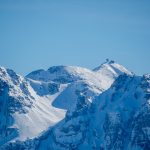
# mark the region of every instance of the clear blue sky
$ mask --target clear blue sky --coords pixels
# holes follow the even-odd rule
[[[150,73],[150,0],[0,0],[0,65],[6,67],[14,69],[18,73],[24,75],[34,70],[42,68],[46,69],[51,66],[56,65],[76,65],[91,68],[98,66],[107,58],[115,60],[119,63],[138,74]]]

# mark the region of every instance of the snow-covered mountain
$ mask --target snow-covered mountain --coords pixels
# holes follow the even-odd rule
[[[12,141],[19,140],[25,140],[28,138],[33,138],[37,136],[44,130],[45,130],[54,124],[62,119],[65,115],[65,110],[61,110],[53,107],[52,108],[51,103],[64,87],[60,87],[59,91],[55,94],[51,95],[49,95],[46,97],[42,97],[36,94],[36,91],[32,88],[30,83],[29,80],[16,74],[15,72],[9,69],[1,68],[0,69],[0,131],[2,131],[0,135],[0,144],[2,144],[7,141],[12,140]],[[53,88],[53,84],[50,83],[50,89]]]
[[[130,149],[136,150],[143,149],[149,149],[150,137],[149,101],[150,97],[150,75],[140,76],[135,75],[122,66],[112,61],[107,61],[98,67],[92,70],[80,67],[70,66],[57,66],[51,67],[47,70],[43,70],[43,69],[32,72],[25,77],[20,76],[10,69],[0,68],[0,149],[15,149],[50,150],[66,150],[71,149],[88,150],[97,149],[115,150]]]

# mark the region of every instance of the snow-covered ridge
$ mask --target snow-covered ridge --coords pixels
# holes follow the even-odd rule
[[[30,73],[25,77],[19,76],[13,71],[9,69],[1,68],[0,73],[0,91],[3,91],[0,97],[0,101],[6,102],[6,99],[9,103],[11,102],[16,105],[11,107],[14,112],[8,111],[9,110],[2,106],[2,112],[8,112],[8,116],[5,115],[5,113],[0,114],[5,121],[5,129],[0,125],[1,130],[6,131],[0,135],[0,146],[4,144],[4,145],[11,141],[15,144],[16,140],[23,141],[27,142],[27,139],[34,139],[40,136],[45,132],[54,128],[60,125],[60,129],[62,129],[61,122],[64,122],[65,129],[69,123],[72,127],[72,118],[74,121],[75,125],[83,121],[83,128],[87,122],[84,122],[84,120],[88,121],[90,119],[86,116],[95,110],[94,105],[96,97],[111,87],[112,83],[115,81],[118,76],[125,74],[132,76],[132,73],[120,65],[112,61],[110,63],[106,62],[96,69],[92,70],[80,67],[72,66],[55,66],[51,67],[47,70],[41,69]],[[58,138],[59,134],[54,136],[60,140],[59,142],[61,143],[62,138]],[[3,82],[7,85],[7,89],[4,88]],[[67,136],[61,130],[62,136]],[[10,129],[11,127],[11,135],[8,134]],[[55,133],[55,134],[59,132],[58,128]],[[68,121],[70,122],[65,123],[64,120]],[[79,117],[77,121],[76,122],[76,117]],[[19,102],[22,105],[17,105]],[[78,140],[76,136],[76,143]],[[14,102],[12,99],[15,99],[15,103]],[[5,144],[4,141],[8,141]],[[84,129],[81,131],[84,132]]]
[[[98,72],[98,73],[108,75],[106,74],[113,76],[117,77],[119,73],[119,75],[124,73],[132,75],[130,74],[134,74],[132,73],[124,67],[121,65],[112,60],[108,61],[110,60],[108,60],[102,64],[98,67],[97,66],[94,70],[93,68],[93,71]]]
[[[40,135],[42,132],[61,120],[65,115],[66,110],[62,110],[58,108],[54,108],[51,104],[54,99],[60,94],[65,87],[61,86],[60,86],[58,91],[55,92],[51,90],[53,90],[55,86],[51,83],[50,82],[50,87],[51,91],[47,96],[43,96],[36,94],[39,92],[34,90],[31,83],[29,80],[23,77],[18,75],[12,70],[1,67],[0,70],[0,130],[2,131],[0,135],[0,145],[7,141],[24,140],[28,138],[33,138]],[[38,91],[38,85],[40,84],[37,84],[37,89]]]
[[[52,81],[60,83],[69,83],[74,82],[80,80],[91,80],[96,83],[101,82],[101,84],[102,88],[106,89],[106,88],[110,87],[114,80],[115,79],[120,75],[125,73],[126,74],[132,74],[132,73],[122,66],[117,63],[116,63],[113,61],[107,61],[98,67],[92,70],[90,70],[86,68],[74,66],[55,66],[51,67],[47,70],[39,69],[41,70],[34,71],[28,74],[26,77],[35,80],[42,81],[49,82],[47,81]]]
[[[6,69],[3,67],[1,67],[0,70],[0,76],[1,86],[4,86],[5,84],[5,91],[2,87],[0,88],[3,90],[1,94],[3,95],[4,93],[7,94],[7,96],[11,97],[11,99],[9,99],[9,108],[12,112],[16,112],[16,111],[20,112],[24,110],[23,105],[24,106],[28,106],[29,108],[31,104],[33,99],[34,99],[31,94],[28,88],[30,85],[25,78],[17,74],[12,70],[10,69]],[[5,92],[6,89],[7,93],[5,93]],[[21,109],[22,107],[23,109]]]
[[[46,81],[53,81],[61,83],[67,83],[76,81],[80,79],[88,79],[90,75],[91,76],[95,76],[94,73],[90,70],[85,68],[73,66],[52,66],[54,67],[50,67],[47,71],[43,70],[39,70],[32,72],[26,76],[28,77],[26,78],[30,78],[35,80]]]
[[[84,93],[80,93],[77,106],[72,113],[68,112],[65,119],[60,123],[56,126],[53,129],[45,139],[39,139],[40,143],[39,150],[43,149],[45,145],[50,145],[47,143],[51,143],[50,147],[52,150],[57,149],[63,150],[76,149],[82,150],[87,149],[92,150],[93,148],[97,150],[101,149],[110,150],[123,150],[121,149],[129,150],[127,149],[136,150],[147,150],[150,148],[149,144],[150,138],[150,134],[149,130],[150,126],[150,119],[149,121],[150,113],[150,75],[139,76],[123,74],[119,76],[112,86],[97,97],[92,103],[88,103],[86,95]]]

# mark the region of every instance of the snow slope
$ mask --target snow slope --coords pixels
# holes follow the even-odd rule
[[[112,60],[106,60],[106,62],[105,62],[98,67],[97,67],[94,69],[93,70],[102,80],[102,84],[105,85],[105,88],[110,87],[110,86],[118,76],[118,75],[125,74],[123,73],[132,75],[133,73],[131,72],[121,65]]]
[[[89,126],[89,120],[95,119],[94,115],[97,108],[95,105],[95,100],[97,96],[109,89],[118,76],[126,74],[133,77],[133,74],[122,66],[112,61],[104,63],[99,67],[93,70],[90,70],[85,68],[73,66],[57,66],[51,67],[46,71],[42,69],[32,72],[25,77],[19,76],[12,70],[1,68],[0,73],[0,93],[2,93],[0,97],[0,102],[4,103],[1,107],[1,122],[3,122],[0,126],[2,133],[0,133],[0,145],[4,146],[4,149],[16,149],[20,148],[25,149],[45,149],[44,146],[51,147],[50,149],[67,149],[76,147],[80,147],[80,149],[91,148],[85,144],[80,144],[84,142],[88,144],[86,133]],[[98,122],[96,118],[95,123]]]
[[[88,103],[86,95],[82,93],[78,99],[77,106],[71,114],[68,112],[64,120],[55,126],[48,132],[38,140],[39,144],[37,149],[42,150],[46,147],[48,149],[63,150],[76,149],[83,150],[85,149],[90,150],[94,149],[99,150],[99,149],[112,150],[121,150],[125,149],[138,150],[146,150],[150,149],[149,142],[150,144],[150,131],[149,133],[150,125],[150,75],[146,75],[142,77],[137,76],[133,75],[128,75],[124,74],[124,75],[119,76],[112,86],[107,90],[98,96],[92,103]]]
[[[44,96],[42,97],[36,94],[36,93],[31,86],[29,81],[26,79],[18,75],[14,72],[11,70],[3,68],[0,68],[0,111],[0,129],[2,132],[0,138],[0,143],[4,144],[3,143],[8,140],[25,140],[28,138],[33,138],[37,136],[54,124],[64,118],[66,110],[60,110],[62,109],[55,108],[51,105],[52,101],[60,94],[65,87],[62,86],[57,93],[50,95]]]

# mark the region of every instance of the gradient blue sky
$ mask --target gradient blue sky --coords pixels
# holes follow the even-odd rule
[[[115,60],[119,63],[138,74],[150,73],[150,0],[0,0],[0,65],[6,67],[13,69],[18,73],[24,75],[34,70],[42,68],[46,69],[51,66],[56,65],[76,65],[86,67],[91,69],[101,64],[107,58]]]

